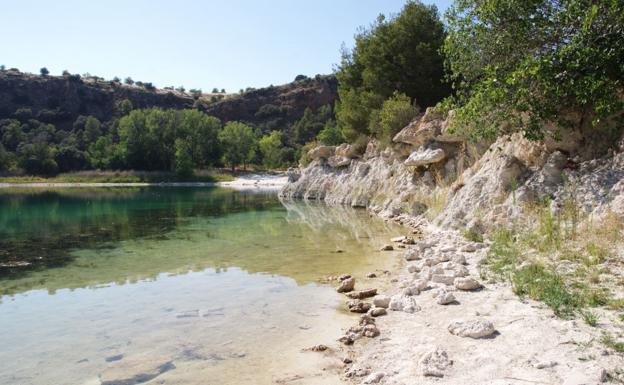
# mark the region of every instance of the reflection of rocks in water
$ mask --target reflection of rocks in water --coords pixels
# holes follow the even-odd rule
[[[380,221],[372,221],[368,213],[364,210],[343,206],[330,206],[323,204],[307,201],[290,201],[286,199],[281,199],[281,203],[287,209],[287,221],[306,225],[314,232],[319,232],[326,233],[329,226],[338,231],[334,235],[335,238],[340,239],[346,237],[350,239],[368,239],[373,238],[382,231],[389,231],[393,226]]]

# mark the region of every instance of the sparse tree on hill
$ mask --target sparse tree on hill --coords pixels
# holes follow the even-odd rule
[[[40,72],[41,76],[45,76],[49,75],[49,71],[46,67],[42,67],[40,70]]]
[[[134,84],[134,80],[130,77],[126,77],[124,81],[125,83],[125,84],[129,85],[133,85]]]

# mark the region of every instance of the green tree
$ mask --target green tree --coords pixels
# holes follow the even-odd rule
[[[193,176],[193,160],[191,154],[191,147],[189,144],[188,140],[179,138],[175,142],[175,169],[176,173],[179,177],[186,178]]]
[[[5,150],[4,146],[0,143],[0,172],[7,171],[10,167],[10,154],[9,152]]]
[[[315,138],[316,136],[324,126],[327,121],[333,119],[334,114],[331,105],[324,105],[315,112],[307,106],[304,112],[303,116],[293,125],[292,129],[294,136],[294,142],[298,144],[306,143]]]
[[[371,27],[360,31],[355,38],[355,48],[351,51],[343,50],[342,60],[337,73],[339,100],[336,105],[336,115],[338,124],[342,129],[347,139],[353,141],[362,134],[367,135],[372,111],[380,109],[384,100],[392,96],[395,91],[405,94],[418,105],[424,107],[434,105],[450,93],[450,87],[443,82],[444,76],[443,56],[439,53],[445,38],[445,31],[435,6],[427,6],[417,1],[408,1],[397,16],[389,19],[381,15]]]
[[[45,76],[49,75],[49,71],[46,67],[42,67],[40,70],[40,72],[41,76]]]
[[[334,120],[331,120],[326,123],[324,127],[319,133],[316,139],[323,144],[328,145],[338,145],[344,142],[344,138],[342,132]]]
[[[270,135],[266,135],[259,140],[258,146],[262,155],[262,161],[265,168],[274,169],[281,167],[283,162],[284,148],[282,142],[282,133],[278,131],[273,131]]]
[[[236,166],[241,164],[245,167],[247,163],[251,161],[255,156],[256,136],[251,126],[245,124],[241,122],[232,121],[226,124],[218,136],[224,151],[224,161],[234,170]]]
[[[127,115],[133,108],[132,102],[128,99],[124,99],[124,100],[120,102],[119,106],[119,110],[122,116],[125,115]]]
[[[83,139],[86,144],[94,143],[102,134],[100,121],[96,118],[92,116],[88,116],[84,124],[84,128]]]
[[[505,131],[522,130],[529,138],[541,138],[546,134],[543,130],[546,122],[554,122],[563,127],[590,121],[595,124],[600,124],[624,107],[621,96],[624,76],[624,2],[605,0],[511,0],[501,1],[457,0],[447,13],[449,35],[444,50],[457,94],[455,101],[458,107],[454,127],[464,130],[472,137],[494,137],[501,133],[501,127],[506,127]],[[581,118],[575,122],[564,118],[569,111],[580,113]]]

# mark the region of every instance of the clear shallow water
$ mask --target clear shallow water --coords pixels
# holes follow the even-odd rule
[[[121,378],[144,370],[155,362],[171,362],[173,367],[147,383],[170,384],[266,384],[300,375],[299,384],[335,384],[337,379],[332,370],[321,370],[336,361],[300,349],[321,343],[330,344],[338,337],[340,328],[353,323],[353,316],[341,310],[344,298],[335,293],[332,287],[318,282],[321,277],[348,272],[356,274],[364,285],[366,272],[389,267],[393,259],[375,250],[400,230],[368,217],[363,211],[301,203],[280,203],[274,194],[200,188],[137,188],[131,189],[0,190],[0,372],[0,384],[100,384],[100,378]],[[26,261],[29,266],[15,266]]]

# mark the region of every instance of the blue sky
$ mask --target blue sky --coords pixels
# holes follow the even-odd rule
[[[38,72],[44,65],[55,75],[66,69],[73,73],[89,73],[107,78],[131,76],[135,80],[150,81],[160,87],[183,85],[187,88],[202,88],[205,92],[217,87],[233,91],[250,86],[258,87],[289,82],[298,74],[330,73],[340,57],[340,47],[343,42],[350,46],[357,27],[370,24],[379,13],[389,14],[399,12],[405,0],[203,0],[100,0],[20,0],[3,2],[0,14],[0,64],[30,72]],[[428,4],[435,3],[442,13],[452,0],[424,0]]]

